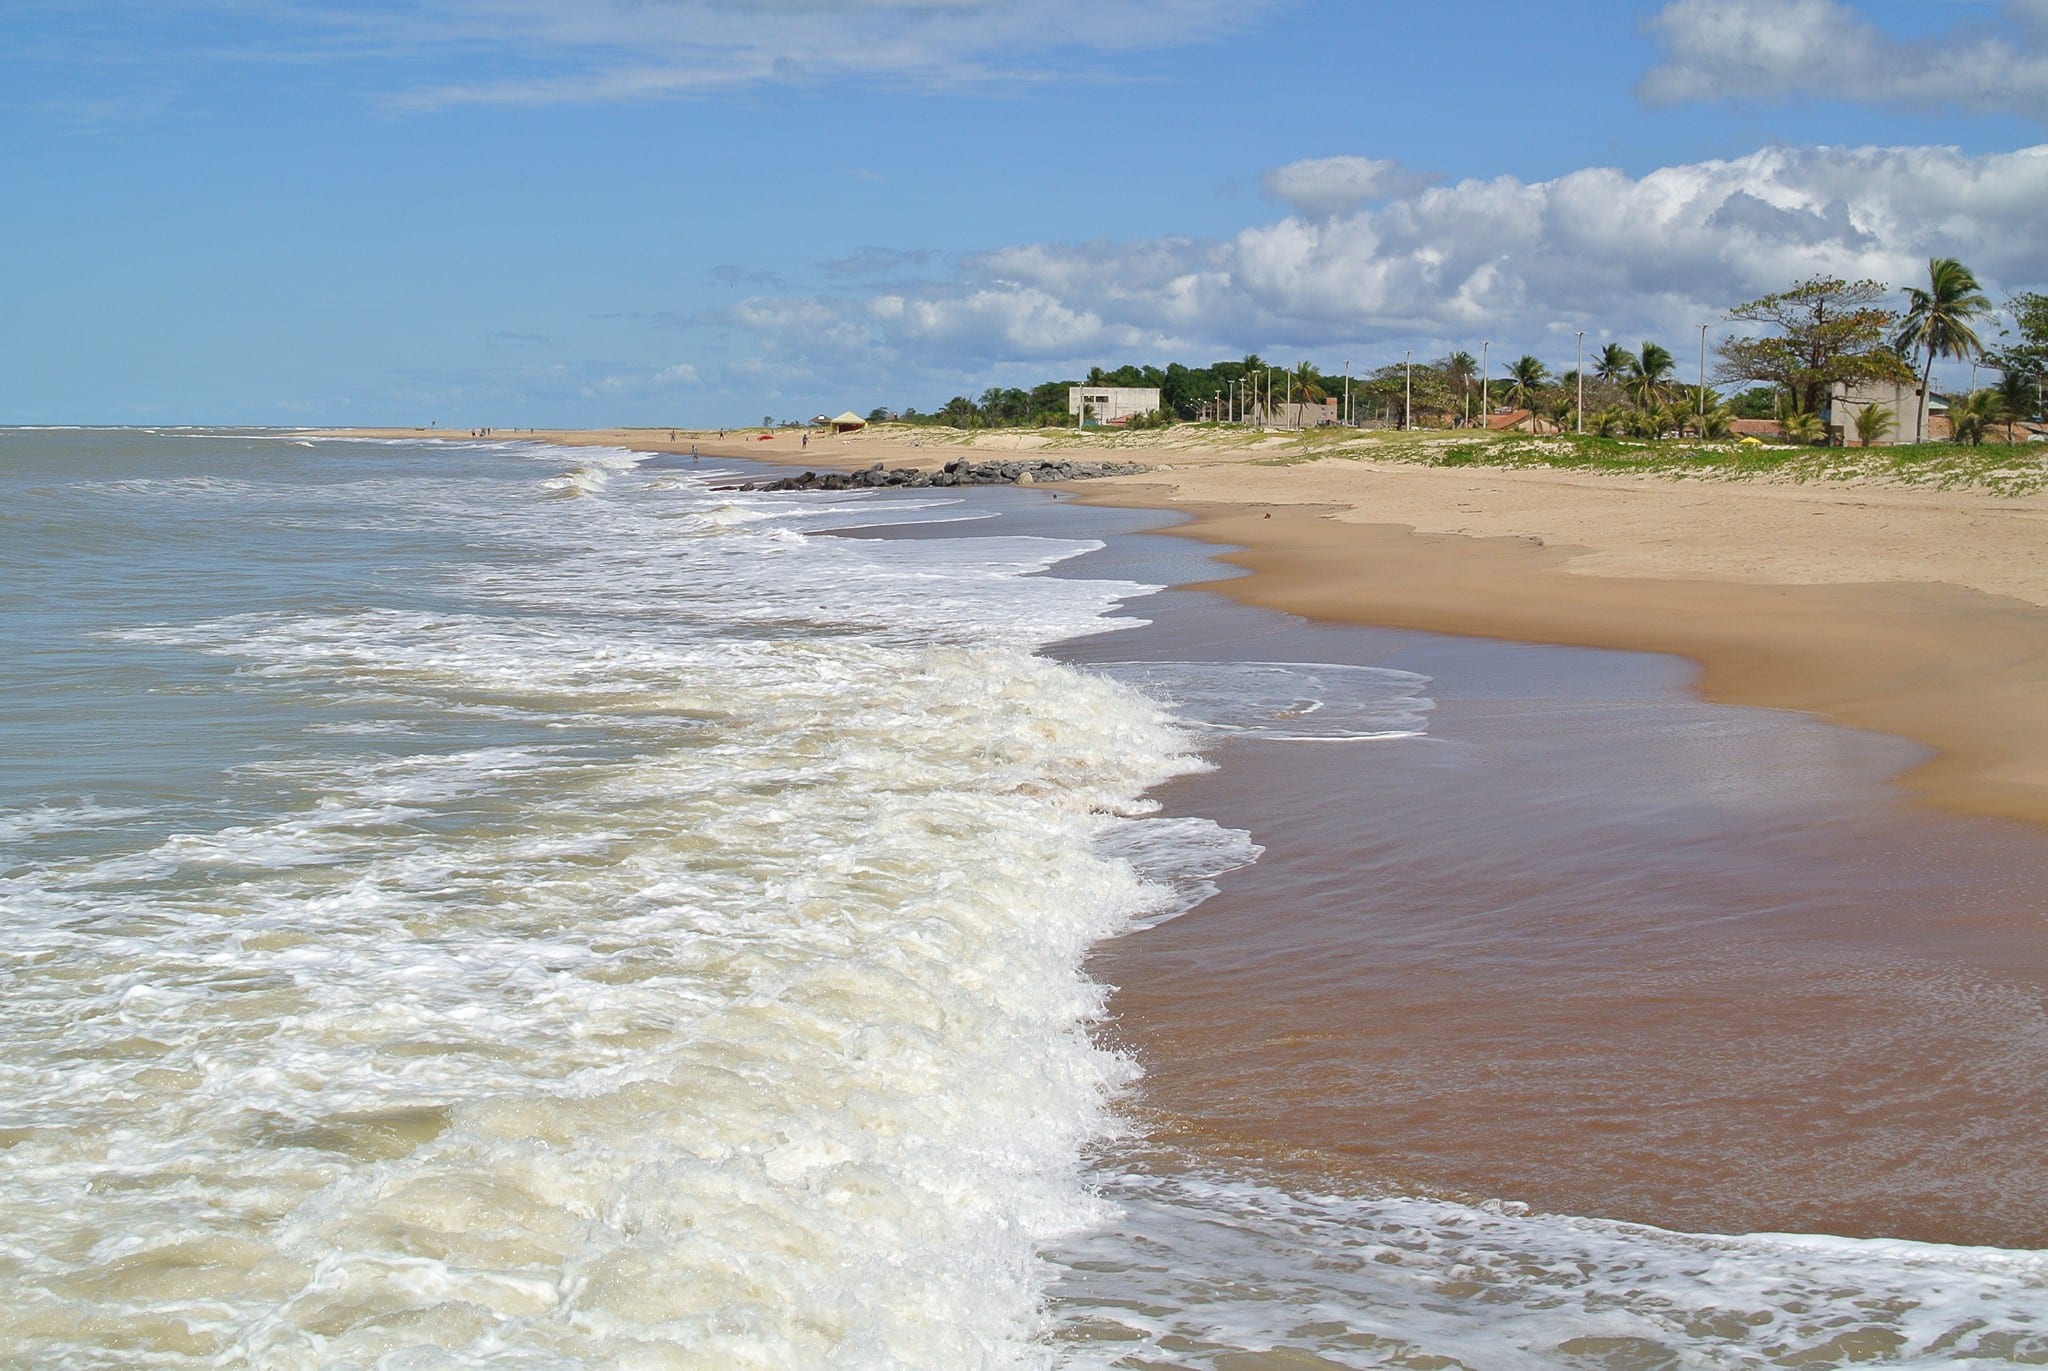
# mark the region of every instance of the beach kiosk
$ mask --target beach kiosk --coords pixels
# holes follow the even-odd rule
[[[841,434],[857,431],[866,428],[866,420],[848,410],[835,418],[823,421],[831,433]]]

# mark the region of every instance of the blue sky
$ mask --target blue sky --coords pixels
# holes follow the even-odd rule
[[[13,0],[0,15],[0,235],[10,327],[0,334],[0,421],[706,425],[917,403],[1114,364],[1261,355],[1358,368],[1461,346],[1570,364],[1577,341],[1661,339],[1679,353],[1732,304],[1820,271],[1905,283],[1934,255],[1961,256],[1998,294],[2048,285],[2048,0],[1666,0],[1422,6],[1324,0]]]

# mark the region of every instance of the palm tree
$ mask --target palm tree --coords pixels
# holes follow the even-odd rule
[[[1663,398],[1665,391],[1665,380],[1675,369],[1675,360],[1670,352],[1654,342],[1644,341],[1640,355],[1629,359],[1627,389],[1638,407],[1648,409],[1654,406]]]
[[[2001,402],[2002,418],[2007,427],[2006,440],[2009,444],[2015,440],[2015,425],[2033,412],[2037,406],[2038,395],[2033,379],[2016,369],[2005,372],[1997,389]]]
[[[1633,368],[1636,359],[1627,349],[1618,343],[1608,343],[1596,359],[1594,374],[1596,378],[1611,385],[1618,386]]]
[[[1903,356],[1920,349],[1926,355],[1921,381],[1919,438],[1926,439],[1932,368],[1937,357],[1963,358],[1981,354],[1984,349],[1971,323],[1991,313],[1992,305],[1972,272],[1956,259],[1930,259],[1928,288],[1906,287],[1909,306],[1895,334],[1894,343]]]
[[[1602,437],[1611,437],[1628,430],[1631,411],[1618,406],[1609,406],[1588,416],[1588,421],[1594,433]]]
[[[1296,368],[1292,382],[1292,393],[1295,400],[1303,403],[1320,404],[1328,398],[1328,390],[1322,383],[1325,379],[1314,364],[1303,360]]]
[[[1468,352],[1460,350],[1452,353],[1440,364],[1446,383],[1457,390],[1462,403],[1464,419],[1469,423],[1470,415],[1470,385],[1479,373],[1478,360]]]
[[[1950,418],[1954,438],[1974,445],[1981,445],[1987,431],[2002,415],[2004,408],[1999,391],[1985,387],[1973,392],[1960,403],[1951,405]]]
[[[1855,426],[1860,446],[1867,448],[1873,443],[1882,441],[1892,433],[1896,425],[1896,416],[1893,410],[1883,404],[1866,404],[1855,416]]]
[[[1537,394],[1550,377],[1547,367],[1532,355],[1525,354],[1508,368],[1510,402],[1534,414]]]
[[[1815,445],[1825,440],[1827,431],[1817,415],[1811,412],[1794,411],[1783,414],[1781,422],[1786,438],[1793,442],[1804,445]]]

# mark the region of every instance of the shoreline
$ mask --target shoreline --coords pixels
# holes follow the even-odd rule
[[[1163,531],[1218,547],[1217,559],[1249,574],[1203,584],[1238,601],[1325,621],[1493,639],[1677,655],[1697,665],[1696,692],[1711,702],[1790,710],[1915,741],[1931,754],[1897,780],[1914,797],[1945,810],[2048,827],[2048,558],[2048,496],[1937,490],[1892,483],[1690,480],[1475,466],[1448,468],[1324,455],[1293,438],[1271,436],[1227,451],[1117,435],[1111,444],[997,431],[971,441],[909,440],[899,431],[821,439],[804,448],[792,432],[772,438],[619,430],[493,432],[492,438],[598,445],[848,470],[877,463],[934,467],[962,454],[1092,451],[1149,464],[1151,472],[1056,488],[1086,503],[1169,510],[1189,520]],[[405,430],[322,430],[340,436],[465,438],[467,434]]]

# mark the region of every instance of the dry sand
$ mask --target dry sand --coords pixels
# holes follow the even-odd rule
[[[962,454],[988,458],[1016,452],[1148,462],[1153,471],[1076,488],[1087,501],[1184,510],[1192,521],[1173,531],[1236,548],[1223,558],[1253,574],[1215,587],[1241,600],[1322,619],[1509,639],[1679,654],[1701,665],[1700,690],[1710,700],[1797,710],[1925,743],[1930,759],[1902,779],[1918,796],[1952,810],[2048,823],[2048,495],[1929,489],[1869,480],[1818,483],[1566,473],[1554,470],[1424,466],[1396,459],[1399,447],[1352,444],[1342,456],[1320,438],[1172,430],[1154,434],[954,434],[896,427],[836,439],[735,430],[726,436],[653,430],[497,432],[500,437],[736,456],[822,467],[937,465]],[[376,430],[376,436],[421,437],[419,430]]]

